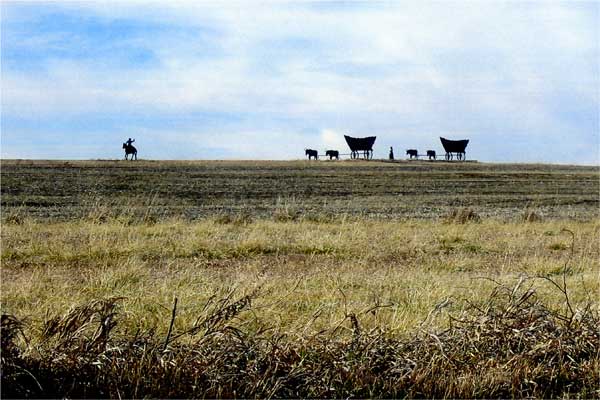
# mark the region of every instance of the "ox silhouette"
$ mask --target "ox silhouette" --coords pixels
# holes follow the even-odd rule
[[[406,150],[406,155],[409,155],[411,160],[414,156],[414,158],[418,158],[418,151],[415,149],[410,149]]]
[[[314,156],[315,161],[316,160],[318,160],[318,152],[317,150],[309,149],[305,149],[305,153],[308,157],[310,161]]]
[[[327,150],[325,154],[326,154],[327,157],[328,155],[331,161],[335,156],[336,161],[337,160],[339,160],[339,151],[335,150]]]
[[[436,152],[433,150],[427,150],[427,155],[430,161],[431,159],[436,160]]]

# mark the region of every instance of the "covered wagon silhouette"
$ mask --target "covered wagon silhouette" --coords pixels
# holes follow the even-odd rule
[[[469,142],[469,139],[459,140],[451,140],[441,137],[440,139],[445,151],[446,151],[445,158],[448,161],[453,159],[453,155],[455,154],[458,160],[466,160],[466,152],[465,150]]]
[[[356,138],[344,135],[346,141],[351,151],[351,158],[355,159],[360,157],[360,153],[362,152],[364,159],[373,159],[373,145],[376,139],[376,136],[373,136],[361,138]]]

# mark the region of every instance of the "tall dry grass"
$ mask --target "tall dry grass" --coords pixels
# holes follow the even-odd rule
[[[597,310],[589,304],[575,312],[564,313],[550,308],[538,298],[535,289],[524,279],[513,286],[498,285],[486,300],[470,304],[460,314],[450,315],[451,326],[441,331],[421,330],[401,338],[387,335],[385,326],[367,330],[361,326],[359,315],[346,312],[345,318],[337,325],[313,335],[293,337],[278,333],[275,325],[256,320],[258,329],[236,322],[235,318],[242,313],[252,313],[252,300],[258,291],[235,300],[230,297],[218,301],[219,306],[178,335],[163,339],[152,330],[121,335],[112,334],[119,315],[117,298],[96,301],[77,307],[62,317],[47,321],[43,333],[44,340],[35,355],[21,349],[15,338],[23,334],[21,321],[9,315],[2,316],[2,384],[3,397],[164,397],[275,398],[388,397],[500,398],[515,397],[597,397],[600,393],[597,378],[600,365],[598,325],[600,321]]]
[[[3,310],[41,320],[48,314],[58,314],[72,305],[112,296],[125,296],[126,325],[156,326],[164,332],[168,327],[161,322],[175,295],[181,300],[180,322],[191,323],[199,308],[213,296],[223,296],[233,287],[239,292],[250,292],[261,284],[264,292],[259,305],[265,318],[276,318],[283,330],[296,331],[311,321],[311,330],[317,331],[334,323],[342,316],[343,291],[351,306],[358,310],[371,308],[374,304],[392,304],[378,312],[366,324],[384,324],[393,331],[402,332],[416,325],[431,308],[444,299],[459,298],[475,300],[489,293],[493,285],[487,278],[504,282],[522,275],[557,275],[566,260],[571,259],[570,279],[575,282],[571,296],[577,302],[599,290],[598,268],[600,231],[598,223],[553,222],[533,223],[503,223],[485,220],[479,223],[453,224],[425,221],[389,222],[347,219],[337,223],[300,220],[284,222],[257,220],[253,222],[226,223],[217,218],[197,223],[177,221],[131,225],[120,220],[91,224],[86,221],[53,224],[35,223],[2,226],[2,290]],[[566,227],[575,233],[575,249],[571,255],[571,236],[561,230]],[[561,303],[553,294],[544,300]]]
[[[596,295],[600,288],[598,269],[600,230],[598,221],[503,222],[489,219],[458,218],[435,221],[379,221],[349,217],[330,220],[296,215],[294,201],[281,201],[282,218],[217,217],[193,223],[177,219],[158,221],[118,218],[88,219],[48,224],[25,218],[2,224],[2,312],[3,396],[130,397],[516,397],[597,396],[598,352]]]

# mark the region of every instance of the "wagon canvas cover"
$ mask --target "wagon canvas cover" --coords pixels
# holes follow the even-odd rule
[[[468,139],[462,140],[449,140],[442,137],[440,137],[441,142],[444,148],[447,153],[464,153],[466,148],[469,141]]]
[[[353,151],[365,151],[372,150],[373,145],[376,139],[376,136],[372,136],[363,138],[355,138],[345,135],[344,136],[346,141],[352,152]]]

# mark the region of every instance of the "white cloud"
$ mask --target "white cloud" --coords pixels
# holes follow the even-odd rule
[[[327,150],[338,150],[338,151],[347,149],[347,145],[344,138],[343,139],[344,134],[343,132],[339,132],[329,129],[323,129],[320,136],[321,142],[321,148]],[[341,151],[342,153],[346,153],[346,151]]]
[[[125,19],[184,27],[210,29],[217,54],[203,54],[200,42],[170,36],[169,31],[136,40],[136,45],[153,50],[158,63],[140,68],[119,69],[93,60],[45,60],[45,73],[2,69],[2,114],[24,116],[83,115],[93,113],[147,112],[149,117],[163,113],[191,113],[200,111],[276,115],[293,118],[289,127],[271,126],[263,121],[246,120],[214,139],[208,130],[191,126],[186,129],[198,136],[198,145],[225,146],[236,156],[276,158],[282,153],[268,144],[285,149],[285,157],[292,157],[298,148],[315,146],[345,148],[343,132],[360,135],[377,134],[394,145],[409,147],[423,138],[423,146],[443,132],[484,137],[484,128],[510,135],[528,136],[533,144],[542,137],[556,138],[581,128],[578,121],[566,119],[547,106],[548,98],[559,104],[564,93],[583,104],[598,103],[598,28],[588,13],[598,14],[598,5],[562,3],[464,2],[364,3],[320,9],[309,3],[155,3],[151,4],[86,2],[54,4],[64,10],[110,20]],[[58,41],[60,37],[23,39],[30,50],[42,49],[46,40]],[[598,122],[585,124],[583,129],[596,129],[579,141],[598,137]],[[165,139],[175,132],[164,130]],[[306,129],[314,129],[309,137]],[[507,155],[498,153],[498,160]]]

